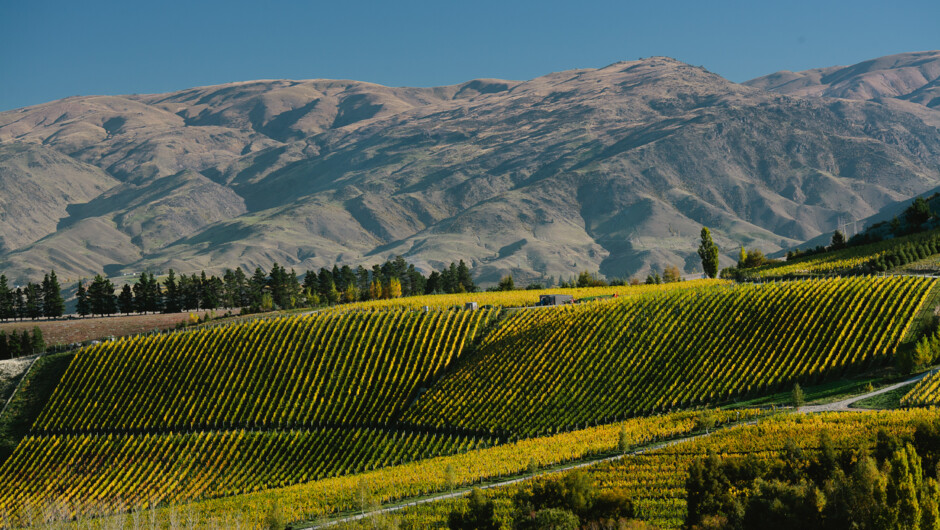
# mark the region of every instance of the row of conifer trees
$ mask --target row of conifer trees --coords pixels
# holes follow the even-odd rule
[[[9,335],[4,331],[0,330],[0,360],[6,360],[45,351],[46,346],[42,332],[38,327],[34,327],[33,331],[23,330],[20,332],[13,330]]]
[[[80,280],[76,286],[76,312],[79,316],[161,312],[170,313],[203,309],[244,308],[252,312],[281,308],[302,307],[436,293],[472,292],[476,289],[469,268],[463,261],[452,263],[441,272],[432,271],[427,277],[400,256],[371,268],[342,266],[306,271],[302,283],[293,269],[289,270],[275,263],[267,274],[259,266],[250,277],[241,268],[227,269],[221,277],[205,274],[178,274],[171,269],[161,283],[153,273],[143,272],[135,283],[127,283],[118,291],[110,279],[98,274],[90,281]],[[5,276],[0,275],[0,320],[51,318],[64,316],[65,303],[56,275],[53,271],[45,275],[42,284],[29,284],[25,287],[11,288]]]
[[[43,317],[53,318],[62,316],[65,311],[65,303],[58,280],[54,271],[44,275],[41,284],[29,283],[24,287],[11,287],[6,276],[0,273],[0,320],[25,319],[35,319]]]

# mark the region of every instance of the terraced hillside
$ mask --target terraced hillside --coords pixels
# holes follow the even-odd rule
[[[323,424],[344,425],[385,424],[392,419],[423,385],[427,385],[463,352],[465,346],[496,313],[491,311],[449,312],[405,312],[329,314],[261,321],[176,334],[123,339],[89,348],[77,357],[34,426],[35,432],[76,432],[205,429],[310,427]]]
[[[937,422],[938,416],[935,411],[912,410],[850,413],[828,413],[811,416],[795,415],[782,415],[760,420],[757,424],[732,427],[709,436],[586,468],[587,474],[601,493],[615,491],[633,500],[634,517],[649,522],[659,528],[682,528],[686,517],[686,483],[690,466],[713,451],[723,461],[767,461],[795,448],[798,456],[797,466],[809,466],[809,457],[819,453],[821,435],[825,432],[835,449],[857,449],[875,446],[879,429],[902,439],[910,437],[919,424]],[[449,512],[467,506],[466,498],[449,499],[404,510],[396,514],[396,520],[404,527],[427,528],[445,528]],[[531,491],[535,484],[528,482],[487,491],[487,497],[494,501],[499,518],[505,523],[510,522],[513,514],[512,498],[523,491]],[[547,480],[559,480],[558,476]]]
[[[940,370],[929,375],[916,384],[907,394],[902,397],[900,404],[910,406],[933,406],[940,405]]]
[[[932,230],[890,239],[873,243],[824,252],[740,271],[745,278],[762,278],[760,279],[816,277],[857,274],[871,274],[899,270],[910,272],[933,272],[936,268],[930,268],[927,262],[923,268],[916,266],[921,262],[940,253],[940,230]]]
[[[552,294],[567,294],[578,300],[617,297],[630,297],[668,291],[731,284],[726,280],[703,279],[659,284],[628,285],[595,287],[570,288],[533,289],[506,291],[493,291],[457,294],[440,294],[376,300],[344,304],[335,307],[335,311],[389,309],[420,309],[424,307],[443,309],[454,308],[463,308],[466,302],[475,302],[482,307],[489,306],[507,308],[537,306],[541,295]]]
[[[592,305],[516,313],[484,338],[475,357],[435,385],[403,416],[403,421],[427,427],[456,426],[467,429],[534,435],[634,415],[725,402],[739,396],[787,388],[797,381],[819,381],[889,360],[934,282],[923,278],[858,278],[744,285],[677,291]]]
[[[68,518],[114,512],[160,504],[185,502],[196,499],[238,495],[326,478],[347,475],[435,456],[462,453],[492,444],[490,440],[439,434],[404,433],[375,429],[347,429],[325,428],[306,431],[214,431],[186,434],[32,436],[25,439],[0,471],[4,492],[0,499],[0,513],[15,521],[26,522],[51,509]]]
[[[427,385],[460,356],[483,328],[496,316],[496,311],[337,313],[268,320],[162,335],[127,338],[90,347],[77,354],[28,435],[0,468],[0,516],[24,523],[52,510],[56,518],[109,513],[137,507],[242,493],[307,481],[476,448],[493,443],[488,437],[390,429],[386,424],[405,407],[418,389]]]
[[[0,468],[0,518],[20,523],[114,513],[156,505],[172,511],[181,503],[205,500],[207,513],[246,506],[248,520],[260,521],[266,509],[247,500],[279,498],[290,518],[318,517],[362,506],[365,496],[387,500],[435,492],[454,484],[467,484],[685,433],[717,423],[752,417],[752,412],[721,413],[701,421],[694,413],[654,416],[665,411],[714,405],[744,395],[761,395],[800,382],[822,381],[889,361],[937,282],[929,278],[855,278],[757,284],[705,283],[633,290],[632,295],[555,308],[458,310],[358,309],[248,322],[103,343],[78,352],[27,436]],[[287,487],[292,493],[281,498],[266,494]],[[385,483],[363,485],[364,476]]]

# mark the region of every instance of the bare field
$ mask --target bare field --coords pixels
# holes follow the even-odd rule
[[[134,315],[87,318],[81,319],[22,321],[0,323],[0,331],[8,332],[30,329],[37,325],[42,331],[47,345],[66,344],[104,338],[111,336],[121,336],[173,328],[180,322],[190,321],[190,312],[184,313]],[[201,317],[209,311],[191,312]]]

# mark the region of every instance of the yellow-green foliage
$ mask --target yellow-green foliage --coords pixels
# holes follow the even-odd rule
[[[370,505],[449,490],[451,479],[458,486],[467,486],[488,479],[525,473],[532,459],[542,468],[587,457],[616,451],[621,431],[626,431],[630,447],[690,433],[695,430],[701,413],[685,412],[642,418],[540,438],[535,438],[454,455],[429,459],[354,475],[327,479],[235,497],[221,498],[192,504],[177,509],[182,512],[190,511],[200,520],[221,520],[233,516],[249,527],[260,523],[272,502],[277,502],[289,521],[312,520],[332,514],[361,509],[364,495]],[[752,418],[761,414],[759,410],[709,411],[712,418],[719,424]],[[161,509],[157,518],[165,521],[174,510]]]
[[[256,432],[243,430],[182,434],[29,436],[21,442],[14,453],[0,468],[0,513],[10,520],[27,523],[32,509],[54,507],[63,517],[86,516],[154,505],[242,494],[330,477],[346,475],[434,456],[464,452],[486,446],[490,441],[452,435],[395,432],[373,429],[347,429],[328,428],[308,431],[284,431]]]
[[[719,280],[695,280],[690,281],[653,285],[619,286],[531,290],[523,290],[416,296],[339,305],[334,307],[334,311],[387,308],[406,308],[417,309],[422,307],[439,308],[462,307],[469,302],[477,302],[479,306],[514,307],[535,306],[539,301],[540,294],[570,294],[576,299],[613,296],[624,297],[682,289],[696,288],[704,286],[730,284],[730,282]]]
[[[427,385],[459,356],[496,311],[470,311],[398,312],[323,314],[251,322],[174,334],[129,338],[91,347],[78,354],[34,426],[34,431],[83,432],[105,429],[203,429],[312,427],[319,424],[350,425],[389,421],[423,385]]]
[[[855,278],[738,285],[675,291],[594,304],[516,312],[482,340],[476,355],[426,393],[403,415],[403,421],[425,426],[458,426],[469,429],[532,434],[655,411],[722,402],[752,392],[790,388],[795,381],[817,381],[890,358],[935,281],[927,278]]]
[[[874,435],[881,428],[900,436],[910,435],[918,421],[935,421],[939,416],[936,410],[914,410],[908,411],[851,412],[806,415],[787,414],[759,420],[757,425],[744,425],[722,430],[710,436],[695,439],[639,455],[631,456],[584,468],[594,480],[599,492],[617,490],[633,501],[637,518],[645,520],[660,528],[679,528],[684,524],[686,513],[686,496],[685,483],[691,463],[714,450],[721,458],[777,457],[789,441],[806,451],[818,449],[821,432],[828,433],[836,447],[848,448],[874,444]],[[441,501],[397,512],[396,517],[402,524],[428,528],[445,526],[450,511],[461,506],[465,501],[458,499]],[[497,506],[508,504],[519,489],[532,487],[533,481],[489,490],[486,494],[496,501]],[[559,477],[550,477],[541,480],[553,480]]]
[[[912,390],[901,399],[900,404],[906,406],[915,406],[940,405],[940,371],[936,371],[917,383]]]
[[[745,276],[764,278],[801,276],[820,276],[866,272],[865,266],[895,250],[909,244],[919,244],[934,240],[940,235],[940,231],[935,230],[911,235],[889,239],[874,243],[850,247],[771,264],[742,271]]]

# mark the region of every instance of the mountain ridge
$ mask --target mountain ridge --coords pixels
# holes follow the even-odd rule
[[[367,265],[400,253],[425,271],[461,258],[473,264],[482,284],[511,272],[524,282],[597,269],[609,276],[629,276],[674,263],[689,272],[697,270],[696,237],[701,225],[711,226],[728,263],[739,245],[759,246],[772,253],[831,230],[848,211],[865,218],[887,205],[940,185],[940,112],[913,99],[867,100],[777,93],[787,86],[759,79],[738,85],[705,70],[663,56],[550,74],[526,81],[479,79],[445,87],[394,88],[354,81],[254,81],[195,88],[164,94],[77,97],[0,113],[0,146],[38,145],[99,169],[115,180],[112,187],[89,199],[73,199],[54,231],[0,254],[0,269],[28,278],[54,267],[68,276],[164,269],[217,271],[225,267],[267,267],[275,261],[301,270],[340,263]],[[90,244],[96,233],[107,245]]]

